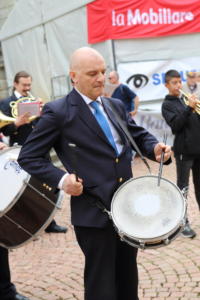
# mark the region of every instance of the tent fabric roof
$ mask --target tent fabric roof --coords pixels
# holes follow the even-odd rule
[[[2,41],[11,38],[11,37],[38,26],[60,17],[71,12],[72,11],[84,6],[89,3],[95,0],[78,0],[74,1],[58,0],[59,1],[51,0],[19,0],[16,4],[1,29],[0,34],[0,40]]]

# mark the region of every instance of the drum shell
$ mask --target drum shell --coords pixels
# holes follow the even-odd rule
[[[115,227],[122,240],[135,247],[144,249],[149,248],[155,248],[167,245],[181,233],[186,221],[186,200],[177,186],[167,179],[161,178],[160,186],[158,188],[158,176],[149,175],[136,178],[132,178],[123,184],[114,194],[111,205],[111,216]],[[149,208],[144,206],[150,202]],[[145,205],[141,206],[140,201],[145,203]],[[151,202],[151,197],[154,199],[154,202]],[[164,200],[159,198],[163,195]],[[151,206],[152,203],[153,209]]]
[[[46,228],[53,218],[58,208],[61,208],[61,202],[63,197],[62,193],[57,193],[46,184],[41,182],[35,178],[30,176],[26,172],[22,170],[23,174],[22,178],[13,172],[9,172],[8,176],[11,176],[13,181],[20,180],[20,188],[15,189],[15,196],[12,200],[9,193],[9,199],[5,209],[1,210],[0,221],[0,245],[7,248],[15,248],[23,245],[31,240],[42,231]],[[7,157],[8,155],[19,154],[20,148],[12,147],[1,157]],[[7,173],[4,167],[4,176],[7,176]],[[12,190],[12,181],[8,188]],[[7,162],[0,164],[5,166]],[[5,179],[9,182],[9,178]]]

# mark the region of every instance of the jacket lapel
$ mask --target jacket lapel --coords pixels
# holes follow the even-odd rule
[[[77,106],[77,113],[82,122],[91,130],[100,138],[105,142],[111,146],[111,148],[113,148],[110,144],[107,138],[95,118],[88,106],[82,98],[76,91],[77,90],[73,90],[72,93],[71,102],[72,106]]]

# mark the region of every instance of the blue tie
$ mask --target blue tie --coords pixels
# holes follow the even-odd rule
[[[103,131],[110,143],[115,150],[117,154],[119,154],[118,153],[111,130],[109,124],[101,110],[97,101],[94,101],[90,103],[90,106],[95,110],[94,115],[96,119]]]

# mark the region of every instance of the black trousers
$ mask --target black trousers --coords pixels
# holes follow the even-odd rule
[[[9,266],[9,262],[8,251],[7,249],[0,246],[0,299],[2,300],[6,300],[15,295],[16,291],[15,287],[11,282],[10,270]]]
[[[199,208],[200,210],[200,158],[187,159],[182,159],[182,157],[181,156],[177,156],[176,158],[175,156],[176,161],[177,175],[177,185],[181,190],[185,188],[188,189],[189,185],[189,182],[190,170],[192,170],[193,180],[194,187],[196,199]]]
[[[130,246],[124,242],[121,242],[118,235],[111,224],[107,228],[101,229],[97,228],[79,227],[75,226],[75,231],[78,242],[85,256],[84,284],[85,286],[85,300],[138,300],[138,274],[136,258],[137,258],[137,249]]]

